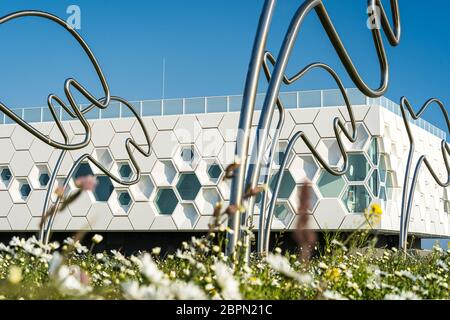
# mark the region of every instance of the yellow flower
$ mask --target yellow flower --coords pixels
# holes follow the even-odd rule
[[[380,205],[376,204],[372,204],[370,208],[370,211],[366,210],[365,213],[365,215],[369,223],[377,223],[380,221],[382,213],[382,209]]]
[[[341,274],[341,270],[337,268],[329,268],[325,274],[326,278],[333,282],[337,282],[339,279]]]
[[[22,269],[19,267],[13,265],[9,268],[8,281],[13,284],[17,284],[21,282],[22,280]]]

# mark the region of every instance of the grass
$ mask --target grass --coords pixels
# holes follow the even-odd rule
[[[116,251],[93,253],[93,247],[102,240],[101,236],[93,236],[91,248],[81,245],[79,241],[69,238],[61,244],[54,242],[45,247],[34,238],[26,239],[13,238],[8,245],[0,244],[0,298],[5,299],[450,299],[449,284],[450,252],[437,247],[425,255],[412,252],[406,254],[395,249],[376,249],[370,244],[361,250],[356,244],[367,243],[367,234],[361,231],[348,239],[343,239],[338,235],[326,237],[325,245],[311,260],[300,262],[298,253],[282,252],[278,249],[264,257],[252,255],[249,265],[242,264],[243,246],[239,243],[234,259],[230,259],[223,254],[227,229],[222,227],[202,238],[184,242],[176,254],[162,256],[159,248],[127,257]]]

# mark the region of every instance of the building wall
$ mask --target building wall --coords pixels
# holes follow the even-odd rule
[[[145,158],[137,152],[134,153],[142,170],[142,179],[137,185],[127,188],[110,181],[97,168],[85,163],[77,174],[96,174],[100,182],[97,192],[84,192],[79,199],[56,217],[54,228],[60,231],[91,230],[96,231],[178,231],[207,230],[216,201],[229,201],[230,181],[223,178],[225,168],[233,162],[239,112],[192,115],[143,117],[152,141],[152,156]],[[345,145],[351,152],[349,174],[340,178],[333,177],[321,170],[302,141],[296,143],[284,181],[273,225],[275,230],[294,229],[297,203],[297,191],[306,178],[313,182],[310,227],[319,230],[351,230],[367,226],[363,211],[372,203],[380,203],[383,208],[382,220],[376,225],[368,226],[386,233],[399,232],[401,189],[409,144],[401,118],[387,109],[374,105],[354,107],[354,111],[358,127],[357,143]],[[46,181],[60,154],[15,124],[0,125],[0,231],[38,231],[46,190]],[[125,148],[125,140],[130,137],[140,144],[145,144],[144,136],[135,118],[92,120],[92,140],[85,149],[68,153],[58,173],[59,184],[69,171],[74,161],[88,152],[120,178],[133,175]],[[286,146],[289,139],[299,130],[304,130],[319,152],[332,164],[342,164],[332,126],[334,117],[350,120],[344,107],[287,109],[286,120],[280,135],[280,152]],[[448,214],[443,207],[447,202],[446,192],[435,184],[428,173],[423,171],[414,201],[415,205],[411,223],[411,232],[419,235],[450,236]],[[444,178],[445,171],[439,148],[441,139],[414,125],[413,130],[417,140],[417,155],[426,153]],[[82,142],[84,129],[77,121],[65,121],[64,126],[73,142]],[[34,126],[44,134],[63,141],[54,123],[39,123]],[[258,214],[253,220],[258,227]]]

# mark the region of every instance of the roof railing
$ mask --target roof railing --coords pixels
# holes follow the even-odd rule
[[[213,113],[234,112],[240,111],[242,103],[242,95],[229,95],[227,96],[219,96],[150,100],[134,101],[130,102],[139,112],[141,116],[158,116]],[[284,92],[280,93],[280,98],[286,109],[317,108],[345,106],[344,101],[338,89],[329,89],[325,90],[319,90]],[[346,89],[350,101],[353,106],[374,105],[379,105],[396,114],[402,116],[399,105],[384,97],[376,98],[368,98],[355,88]],[[86,118],[90,120],[134,117],[132,113],[119,102],[113,102],[105,109],[94,108],[86,114]],[[17,108],[13,111],[27,122],[48,122],[54,120],[48,107],[35,107],[33,108]],[[442,139],[446,139],[446,133],[442,130],[421,119],[412,122],[423,129]],[[261,93],[256,96],[255,110],[261,110],[264,102],[265,94]],[[56,107],[60,120],[74,120],[60,107]],[[0,124],[15,123],[0,112]],[[87,106],[81,104],[79,108]]]

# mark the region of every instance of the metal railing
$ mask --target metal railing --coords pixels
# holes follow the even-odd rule
[[[235,112],[240,111],[242,103],[242,95],[231,95],[227,96],[218,96],[172,99],[148,100],[134,101],[130,102],[140,113],[141,116],[155,116],[212,113]],[[344,106],[345,104],[339,90],[335,89],[329,89],[327,90],[320,90],[285,92],[280,93],[280,97],[286,109],[315,108]],[[356,88],[346,89],[351,103],[354,107],[365,105],[379,105],[400,116],[401,113],[399,105],[384,97],[373,99],[365,96]],[[86,118],[92,120],[134,117],[132,113],[120,103],[116,102],[112,102],[107,108],[103,110],[95,108],[86,114]],[[35,107],[33,108],[17,108],[13,111],[23,119],[28,122],[45,122],[54,121],[48,107]],[[422,119],[411,122],[442,139],[446,139],[446,133],[442,130]],[[255,110],[261,110],[264,102],[265,94],[257,94]],[[62,108],[56,107],[60,120],[73,120]],[[4,124],[15,123],[0,112],[0,124]],[[80,105],[81,108],[87,105]]]

